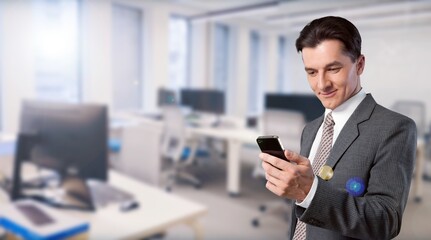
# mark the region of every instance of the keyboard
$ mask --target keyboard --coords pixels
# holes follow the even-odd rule
[[[99,181],[91,181],[91,180],[87,182],[87,183],[89,187],[94,205],[97,206],[105,206],[109,204],[116,203],[123,203],[127,201],[130,201],[134,199],[134,196],[130,193],[127,192],[123,190],[121,190],[107,183]]]

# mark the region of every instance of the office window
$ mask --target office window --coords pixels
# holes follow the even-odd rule
[[[221,90],[225,92],[226,112],[228,114],[232,113],[235,108],[236,95],[235,90],[236,88],[234,79],[231,78],[234,62],[234,54],[233,33],[231,28],[227,25],[216,23],[214,29],[214,42],[213,49],[214,55],[213,64],[213,84],[216,89]]]
[[[278,40],[278,62],[277,83],[277,90],[280,92],[286,91],[287,89],[286,69],[287,65],[286,46],[286,41],[285,37],[281,36],[280,36]]]
[[[261,80],[261,74],[263,69],[262,60],[262,40],[260,35],[256,32],[252,30],[250,37],[250,53],[249,72],[248,97],[248,115],[255,115],[259,113],[262,108],[262,102],[263,94]]]
[[[141,9],[129,6],[125,6],[117,4],[112,4],[112,39],[113,87],[113,106],[115,110],[137,110],[141,109],[143,105],[143,101],[142,64],[142,55],[143,37],[142,32],[143,18],[143,14]]]
[[[80,75],[80,46],[79,42],[80,36],[79,32],[80,2],[71,0],[33,0],[34,20],[34,29],[35,71],[35,94],[37,98],[44,99],[59,100],[73,102],[78,102],[80,99],[81,88]]]
[[[168,84],[169,88],[176,89],[180,89],[189,85],[189,55],[190,29],[190,25],[189,21],[185,18],[177,15],[173,15],[170,19],[169,26],[169,31],[170,35],[169,40],[169,75]]]
[[[228,89],[229,59],[230,61],[229,51],[229,47],[230,32],[228,26],[221,24],[216,24],[214,34],[215,41],[214,42],[214,85],[216,89],[227,91]]]

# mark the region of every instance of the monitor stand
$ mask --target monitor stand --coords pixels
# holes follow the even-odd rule
[[[37,134],[30,134],[26,133],[26,134],[21,133],[18,135],[15,156],[13,169],[12,184],[10,191],[11,200],[14,201],[19,199],[23,197],[21,189],[22,185],[22,179],[21,175],[22,163],[30,159],[31,152],[38,140],[37,138]]]
[[[67,208],[81,210],[93,210],[93,207],[85,206],[81,204],[72,204],[66,199],[57,199],[54,197],[46,196],[43,192],[43,188],[36,194],[23,194],[23,188],[24,184],[22,180],[22,168],[23,162],[31,160],[31,154],[33,147],[37,144],[38,140],[37,134],[25,134],[19,133],[17,140],[17,144],[13,169],[12,183],[10,187],[10,197],[13,202],[20,199],[28,198],[36,200],[45,203],[54,207],[63,208]]]

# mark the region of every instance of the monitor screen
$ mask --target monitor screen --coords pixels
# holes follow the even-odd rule
[[[267,93],[265,97],[265,108],[268,109],[290,110],[302,112],[307,122],[314,120],[320,116],[324,113],[325,109],[318,98],[314,95],[310,94],[289,94],[271,93]]]
[[[107,180],[107,170],[108,166],[107,157],[108,152],[107,145],[108,122],[107,117],[107,108],[105,105],[89,104],[78,104],[60,103],[40,101],[28,101],[23,102],[21,111],[20,126],[20,134],[24,134],[28,133],[36,137],[31,150],[31,154],[27,154],[32,162],[43,167],[53,169],[59,172],[61,176],[73,175],[84,178],[90,178],[103,180]]]
[[[158,93],[158,106],[175,105],[177,104],[176,96],[175,91],[163,88],[159,88]]]
[[[225,114],[225,96],[223,91],[207,89],[181,89],[181,105],[190,107],[193,111],[209,113],[218,114]]]

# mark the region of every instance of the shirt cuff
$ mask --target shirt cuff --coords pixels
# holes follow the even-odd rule
[[[313,183],[309,192],[303,201],[301,202],[296,201],[296,205],[306,209],[307,208],[308,208],[310,204],[313,199],[317,189],[318,181],[316,174],[313,181]]]

